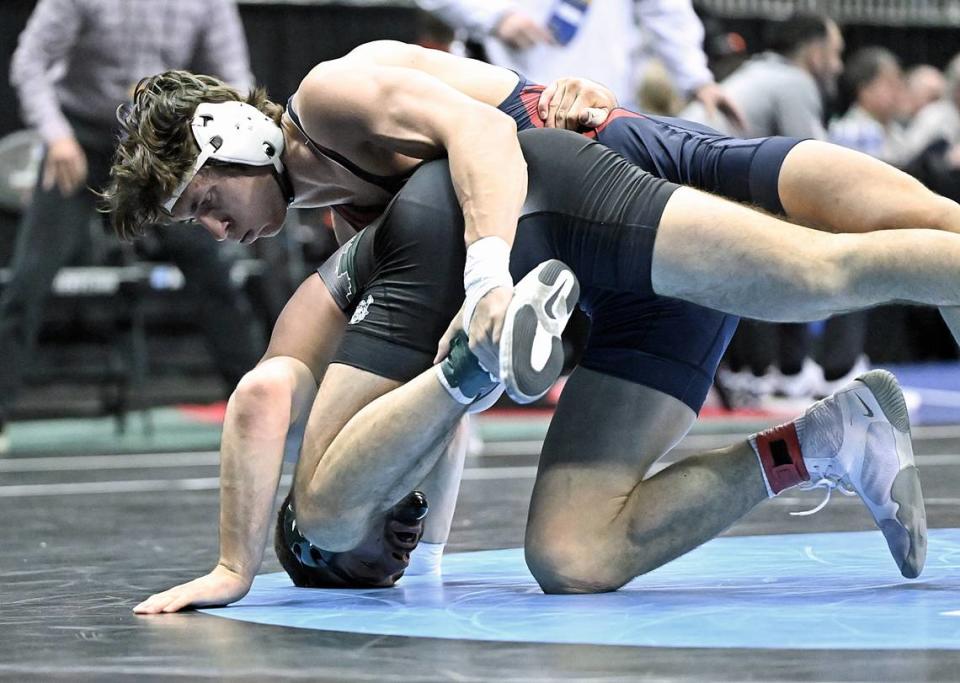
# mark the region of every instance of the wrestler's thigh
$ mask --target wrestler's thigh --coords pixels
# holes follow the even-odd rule
[[[543,446],[528,519],[527,547],[544,539],[574,538],[604,529],[618,516],[630,494],[656,461],[676,445],[694,423],[696,415],[690,407],[675,397],[641,384],[578,366],[568,379]]]
[[[886,163],[857,151],[821,141],[808,140],[798,145],[786,156],[779,179],[779,191],[789,220],[831,232],[854,233],[897,228],[940,228],[944,223],[944,216],[957,217],[957,205],[925,188],[918,180]],[[955,220],[947,220],[946,225],[956,225]]]
[[[295,495],[301,487],[306,487],[314,478],[318,463],[329,446],[349,420],[372,401],[401,385],[401,381],[387,378],[369,371],[338,363],[331,363],[322,380],[305,426],[301,455],[297,465],[295,479]],[[312,486],[317,487],[315,479]]]
[[[785,222],[764,213],[682,186],[669,199],[661,216],[653,248],[650,274],[653,291],[658,295],[677,298],[734,315],[772,321],[797,322],[817,319],[823,312],[822,300],[835,290],[849,236],[837,236]]]

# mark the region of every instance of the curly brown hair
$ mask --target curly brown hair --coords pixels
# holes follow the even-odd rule
[[[246,97],[217,78],[178,70],[171,70],[141,80],[134,89],[132,102],[119,109],[120,137],[110,171],[110,182],[101,196],[101,210],[110,214],[114,230],[121,239],[130,239],[142,233],[144,225],[165,221],[166,215],[161,206],[176,190],[194,163],[199,152],[191,131],[191,121],[197,106],[205,102],[243,101],[255,107],[279,124],[283,108],[270,100],[262,88],[253,89]]]

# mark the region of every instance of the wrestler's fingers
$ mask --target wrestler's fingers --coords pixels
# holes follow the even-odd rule
[[[477,330],[476,326],[472,325],[470,330],[477,332],[471,335],[469,343],[469,348],[483,368],[495,376],[499,376],[499,356],[497,347],[493,344],[488,330]]]
[[[538,114],[541,120],[546,121],[549,111],[549,104],[556,93],[558,81],[555,81],[551,83],[542,91],[538,101]]]
[[[72,193],[80,187],[86,179],[88,171],[86,157],[80,154],[78,157],[68,162],[70,179],[69,186],[69,192]]]
[[[162,609],[162,613],[174,613],[179,611],[194,604],[195,602],[192,595],[184,594],[182,593],[176,597],[171,599]]]
[[[564,100],[566,89],[566,81],[562,79],[558,84],[555,92],[549,103],[547,116],[545,118],[545,125],[548,127],[557,127],[556,116],[559,108]]]
[[[170,610],[171,605],[178,602],[183,603],[184,599],[189,603],[197,592],[188,589],[189,584],[184,584],[153,595],[146,600],[142,602],[133,609],[134,613],[141,614],[155,614],[172,611],[176,611],[180,608]]]
[[[166,593],[159,593],[151,596],[133,608],[133,612],[139,614],[150,614],[157,613],[166,603]]]
[[[438,343],[438,349],[433,361],[434,364],[441,362],[449,354],[451,341],[462,328],[462,323],[463,307],[461,307],[445,331]]]
[[[581,105],[580,93],[567,90],[565,96],[558,109],[556,117],[557,121],[557,127],[572,130],[577,130],[579,126],[579,112]]]
[[[609,114],[609,109],[601,107],[588,107],[581,110],[579,117],[579,122],[581,126],[588,128],[596,128],[602,125],[606,120]]]

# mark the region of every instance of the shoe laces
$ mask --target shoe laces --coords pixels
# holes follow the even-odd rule
[[[807,482],[801,483],[797,488],[801,490],[813,490],[819,488],[826,488],[826,495],[820,504],[809,510],[788,513],[792,516],[809,516],[815,514],[824,508],[828,504],[833,490],[839,490],[844,496],[854,496],[858,495],[848,480],[843,478],[825,476],[814,482]]]

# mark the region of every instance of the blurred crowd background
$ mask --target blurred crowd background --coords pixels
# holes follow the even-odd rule
[[[41,416],[111,414],[172,402],[207,402],[224,398],[263,352],[272,323],[294,288],[335,246],[323,214],[293,213],[280,236],[248,246],[213,244],[197,229],[159,225],[136,244],[122,244],[105,229],[88,188],[103,182],[113,131],[109,115],[125,95],[102,88],[103,72],[121,69],[129,82],[171,66],[211,72],[241,87],[262,83],[275,101],[284,102],[312,66],[376,38],[402,40],[502,64],[543,83],[565,75],[587,76],[611,87],[625,107],[694,119],[738,136],[786,135],[829,139],[895,164],[946,196],[960,200],[960,56],[960,1],[890,0],[592,0],[435,0],[347,3],[272,0],[5,0],[0,5],[0,324],[0,436],[10,420]],[[742,324],[717,379],[718,398],[728,407],[758,406],[776,396],[802,400],[824,394],[870,364],[955,359],[958,353],[934,310],[896,306],[807,325]],[[569,333],[572,359],[587,322],[579,319]],[[740,124],[724,115],[730,103],[743,119]]]

